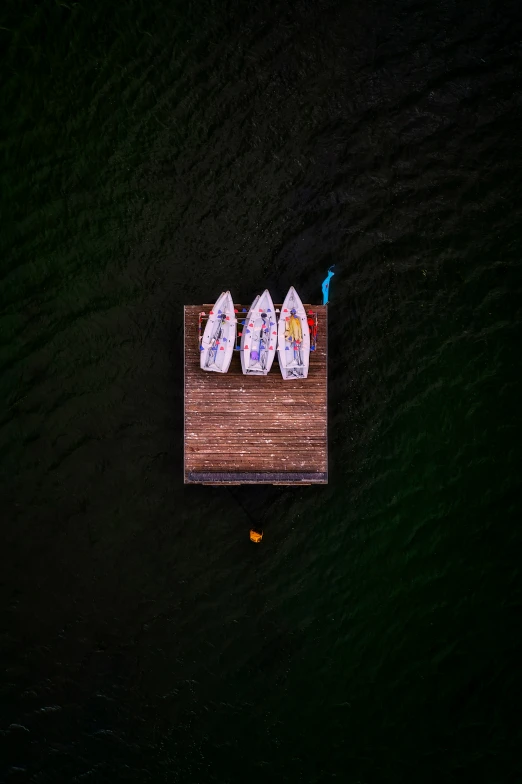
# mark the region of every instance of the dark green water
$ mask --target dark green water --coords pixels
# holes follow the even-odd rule
[[[310,2],[91,2],[6,2],[0,13],[1,90],[0,487],[2,518],[2,676],[0,780],[8,782],[154,782],[244,784],[255,782],[448,783],[521,781],[520,474],[520,341],[522,277],[521,12],[518,2]],[[319,301],[321,280],[335,263],[330,312],[330,484],[325,488],[201,488],[182,485],[182,305],[212,300],[225,287],[242,303],[267,285],[278,300],[293,283],[306,301]],[[248,543],[250,505],[266,529],[261,547]]]

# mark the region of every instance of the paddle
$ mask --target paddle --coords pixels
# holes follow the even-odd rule
[[[212,358],[212,352],[214,352],[214,364],[217,356],[218,345],[217,342],[220,338],[223,333],[223,329],[226,318],[226,314],[222,314],[219,321],[214,334],[208,356],[207,361],[207,367],[210,367]]]
[[[293,341],[293,349],[294,361],[300,369],[303,365],[302,354],[301,350],[302,342],[302,326],[301,328],[301,341],[297,340],[294,336]],[[294,366],[293,374],[299,377],[302,376],[302,372],[297,371]],[[292,309],[291,312],[293,318],[297,319],[297,313],[296,309]]]
[[[263,372],[266,368],[266,363],[268,350],[269,328],[269,319],[266,313],[261,313],[262,324],[259,327],[259,331],[252,331],[252,349],[249,355],[249,369],[252,369],[251,365],[252,361],[252,350],[256,340],[255,335],[258,335],[259,344],[258,344],[257,359],[253,359],[253,365],[258,362]],[[268,318],[268,322],[265,322],[265,318]],[[253,318],[253,323],[256,323]],[[268,334],[265,335],[265,330]]]
[[[263,342],[263,357],[261,361],[261,366],[263,371],[267,370],[266,369],[268,354],[268,350],[270,335],[270,327],[269,318],[266,313],[262,313],[263,325],[261,329],[261,335],[265,332],[264,340],[261,336],[260,343],[260,351],[261,349],[261,342]],[[264,321],[266,317],[267,321]]]

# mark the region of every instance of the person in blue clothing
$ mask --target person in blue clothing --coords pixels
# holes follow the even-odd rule
[[[333,267],[330,267],[328,271],[327,278],[323,281],[322,285],[323,301],[323,305],[328,304],[329,294],[329,282],[331,278],[335,273],[332,271]]]

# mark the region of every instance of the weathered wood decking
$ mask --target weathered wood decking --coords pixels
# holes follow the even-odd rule
[[[217,484],[327,484],[328,478],[327,416],[327,306],[312,306],[318,317],[317,349],[311,353],[308,379],[303,380],[283,381],[276,357],[267,377],[247,376],[242,373],[239,352],[235,351],[228,374],[205,372],[200,369],[198,333],[198,319],[201,311],[208,312],[211,306],[185,306],[184,372],[184,483]]]

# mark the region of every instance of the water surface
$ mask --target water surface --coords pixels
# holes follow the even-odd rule
[[[332,1],[174,4],[154,0],[117,3],[8,3],[0,15],[2,45],[0,455],[4,543],[2,549],[2,780],[40,782],[334,782],[514,782],[522,780],[517,696],[520,692],[520,415],[521,230],[520,67],[522,24],[517,2],[347,3]],[[240,303],[267,287],[279,301],[293,283],[306,301],[321,301],[321,281],[332,264],[330,323],[330,484],[325,488],[202,488],[182,485],[182,305],[209,301],[229,286]],[[265,521],[265,539],[259,548],[247,541],[251,518]]]

